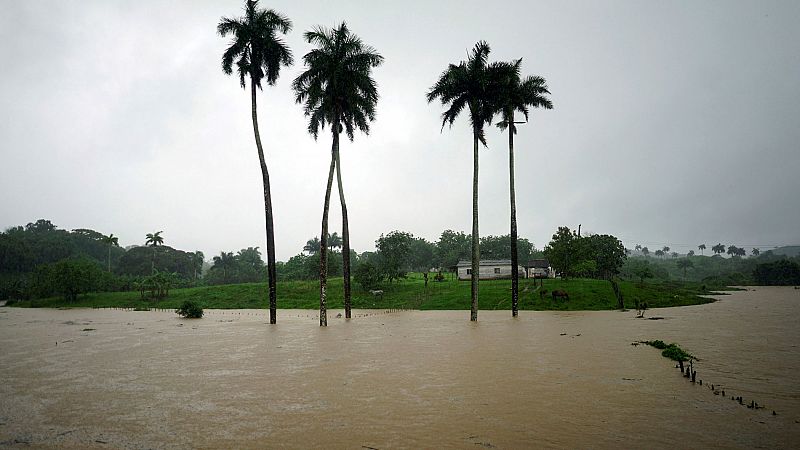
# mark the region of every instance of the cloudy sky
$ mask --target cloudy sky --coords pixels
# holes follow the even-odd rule
[[[372,250],[377,236],[397,228],[435,241],[443,229],[471,230],[471,137],[466,118],[440,132],[440,104],[427,104],[424,95],[448,63],[461,61],[478,39],[492,45],[491,61],[523,58],[523,73],[546,77],[556,109],[534,112],[529,124],[521,126],[515,145],[519,232],[541,249],[560,224],[619,236],[629,248],[637,244],[687,251],[704,242],[766,248],[800,241],[800,1],[576,1],[560,2],[396,1],[320,2],[276,1],[263,4],[290,17],[295,27],[286,39],[296,58],[295,65],[282,71],[280,81],[259,95],[260,125],[272,179],[277,257],[282,261],[300,252],[305,241],[319,233],[331,138],[326,132],[315,142],[307,133],[301,106],[295,105],[289,84],[303,70],[301,56],[310,49],[301,34],[315,25],[333,26],[342,20],[386,58],[374,73],[381,97],[371,134],[342,142],[342,162],[353,249]],[[119,236],[121,245],[142,244],[146,233],[163,229],[167,245],[212,255],[249,246],[265,246],[261,177],[252,132],[249,94],[220,70],[220,57],[229,41],[214,34],[220,16],[240,16],[243,2],[4,1],[0,8],[0,228],[47,218],[64,229],[89,228]],[[482,235],[509,233],[507,136],[492,128],[487,135],[489,147],[481,150],[480,224]],[[335,192],[330,212],[333,231],[342,226]]]

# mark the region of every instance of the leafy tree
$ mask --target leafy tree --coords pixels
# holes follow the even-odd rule
[[[518,264],[517,231],[514,170],[514,135],[517,131],[515,119],[515,112],[522,113],[527,123],[529,116],[529,108],[537,108],[552,109],[552,103],[546,96],[550,94],[544,78],[537,76],[529,76],[521,79],[519,70],[523,59],[519,59],[509,65],[509,71],[503,82],[500,94],[500,110],[502,117],[502,121],[496,125],[502,130],[508,129],[509,149],[510,210],[510,234],[512,273],[512,316],[516,318],[518,307]]]
[[[757,283],[761,285],[796,285],[800,284],[800,265],[796,262],[783,259],[776,261],[757,265],[753,272],[753,276]]]
[[[488,64],[489,46],[486,42],[480,41],[475,46],[466,61],[462,61],[458,65],[450,64],[427,94],[427,99],[429,103],[439,98],[443,106],[448,107],[442,116],[442,128],[449,123],[450,127],[464,108],[468,108],[473,135],[472,249],[471,254],[472,263],[471,280],[471,321],[477,321],[480,250],[479,245],[478,210],[478,199],[479,143],[485,144],[484,126],[492,121],[494,114],[498,111],[500,99],[499,93],[504,79],[508,74],[507,64],[496,63]]]
[[[654,274],[650,267],[649,262],[645,261],[642,265],[638,266],[634,271],[635,276],[636,276],[640,279],[640,283],[643,284],[646,278],[653,278]]]
[[[101,276],[101,270],[96,263],[84,258],[78,259],[66,259],[50,265],[40,266],[39,270],[41,287],[40,296],[44,296],[49,292],[55,292],[63,295],[64,299],[69,302],[75,302],[80,294],[86,293],[95,289],[97,279]]]
[[[409,233],[398,231],[393,231],[385,235],[382,234],[376,241],[376,247],[378,251],[380,264],[380,271],[391,283],[393,279],[406,278],[406,269],[409,265],[414,237]]]
[[[426,271],[432,267],[434,263],[435,245],[422,238],[413,238],[410,247],[409,264],[408,269],[412,271]]]
[[[687,253],[687,257],[690,257],[695,256],[695,252],[692,250],[691,250]]]
[[[576,260],[576,248],[574,244],[578,237],[576,232],[571,231],[567,226],[559,227],[557,232],[553,235],[551,241],[544,249],[544,253],[551,265],[557,272],[561,272],[562,277],[568,276],[570,272],[571,264],[574,264]]]
[[[448,270],[456,265],[461,260],[466,260],[470,255],[471,237],[460,231],[458,232],[451,230],[444,230],[436,244],[436,258],[437,262],[440,267]]]
[[[276,83],[282,66],[289,66],[294,62],[291,51],[281,38],[279,34],[286,34],[293,28],[290,19],[273,10],[258,9],[258,0],[247,0],[245,7],[245,16],[237,18],[222,17],[216,29],[220,36],[234,35],[232,40],[222,57],[222,71],[228,75],[232,74],[235,62],[242,89],[246,87],[246,78],[250,78],[251,102],[251,112],[254,134],[262,176],[265,208],[270,315],[270,324],[276,324],[276,288],[277,278],[274,243],[274,227],[269,174],[259,133],[257,113],[256,87],[262,90],[262,82],[265,78],[270,87]]]
[[[108,245],[108,271],[111,272],[111,251],[114,246],[119,246],[118,241],[118,237],[115,237],[112,232],[110,235],[101,237],[102,242]]]
[[[223,274],[223,279],[226,283],[228,280],[228,272],[235,269],[235,258],[232,252],[221,252],[219,256],[213,256],[213,265],[210,270],[221,270]]]
[[[382,281],[384,277],[379,268],[369,262],[363,262],[354,270],[354,280],[365,290],[377,289]]]
[[[725,252],[726,247],[720,243],[719,243],[716,245],[712,246],[712,251],[716,254],[726,253]]]
[[[482,259],[510,259],[513,253],[512,246],[512,240],[510,235],[504,235],[500,236],[487,236],[480,239],[480,244]],[[521,260],[525,262],[529,261],[532,257],[534,251],[533,244],[524,238],[517,238],[517,252]]]
[[[33,223],[28,223],[25,227],[25,231],[30,232],[36,233],[45,232],[55,231],[57,228],[50,220],[40,219]]]
[[[662,250],[657,250],[654,252],[655,256],[659,257],[663,257],[664,255],[664,251]]]
[[[320,326],[326,326],[327,252],[328,214],[333,174],[336,169],[343,224],[342,237],[345,316],[351,318],[349,222],[342,183],[339,149],[339,136],[343,130],[352,142],[356,129],[368,134],[370,122],[375,120],[375,110],[378,99],[377,86],[371,75],[372,69],[382,64],[384,58],[349,30],[343,21],[338,27],[330,30],[320,27],[305,33],[305,41],[316,46],[303,57],[307,69],[294,80],[293,87],[296,94],[296,102],[304,104],[304,111],[309,120],[308,131],[316,140],[320,129],[329,124],[333,136],[332,151],[323,212],[321,237],[320,292]]]
[[[677,266],[683,270],[684,278],[684,282],[686,279],[686,272],[688,268],[690,268],[694,267],[694,266],[693,262],[689,259],[688,258],[684,258],[677,261]]]
[[[707,248],[705,244],[700,244],[698,247],[698,248],[701,252],[701,256],[702,255],[704,250]]]
[[[163,245],[164,241],[163,237],[160,235],[164,231],[160,231],[153,233],[148,233],[146,236],[146,240],[145,245],[153,248],[153,256],[151,268],[151,272],[155,272],[155,264],[156,250],[159,245]]]
[[[641,250],[645,257],[648,257],[650,252],[648,248],[649,247],[643,247]]]

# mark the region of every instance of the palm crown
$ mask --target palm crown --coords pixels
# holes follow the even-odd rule
[[[241,84],[244,89],[246,76],[250,76],[252,83],[261,89],[261,80],[266,78],[268,84],[273,85],[277,81],[281,65],[290,66],[293,62],[292,52],[281,39],[277,33],[287,34],[293,27],[290,19],[273,10],[258,9],[258,0],[248,0],[245,7],[245,16],[234,19],[223,17],[217,27],[217,32],[223,37],[232,34],[233,39],[230,45],[223,54],[222,61],[222,70],[229,76],[232,72],[235,63]]]
[[[303,57],[307,69],[293,81],[293,88],[296,94],[296,102],[304,104],[304,111],[309,120],[308,131],[316,139],[321,128],[329,124],[335,133],[345,132],[352,141],[356,129],[369,134],[369,123],[375,119],[375,110],[378,98],[377,86],[371,75],[371,69],[380,65],[384,58],[354,34],[353,35],[343,21],[338,28],[330,29],[319,27],[304,34],[306,42],[318,46]]]
[[[512,133],[516,133],[516,127],[513,122],[514,112],[520,112],[524,115],[526,122],[529,118],[529,108],[536,108],[553,109],[552,103],[546,96],[549,92],[545,79],[539,76],[530,76],[520,79],[521,58],[510,64],[504,62],[502,68],[506,73],[505,85],[500,94],[499,106],[503,120],[496,125],[503,131],[510,125]]]
[[[427,94],[426,97],[429,103],[439,98],[443,106],[450,104],[448,109],[442,114],[442,129],[447,124],[452,125],[458,116],[465,107],[469,108],[470,116],[470,121],[477,138],[485,145],[484,125],[491,122],[494,115],[499,110],[503,80],[509,76],[510,64],[497,62],[488,65],[489,46],[485,41],[479,41],[470,53],[467,61],[462,61],[458,65],[450,64]]]
[[[153,233],[148,233],[146,236],[146,241],[145,245],[150,246],[154,246],[162,245],[164,241],[163,237],[160,234],[164,231],[160,231]]]

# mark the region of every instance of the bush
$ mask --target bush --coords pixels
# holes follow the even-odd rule
[[[203,314],[203,309],[197,303],[190,301],[184,301],[179,309],[175,311],[177,314],[185,318],[202,318]]]
[[[370,290],[378,288],[384,277],[378,268],[369,262],[363,262],[355,269],[353,276],[354,281],[358,283],[365,290]]]

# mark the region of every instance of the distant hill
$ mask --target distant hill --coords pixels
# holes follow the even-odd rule
[[[789,257],[795,257],[800,256],[800,246],[783,246],[773,249],[772,248],[772,252],[777,255],[785,255]]]

